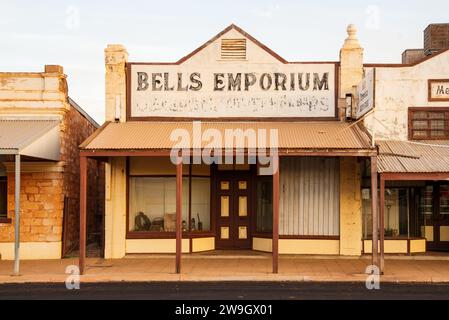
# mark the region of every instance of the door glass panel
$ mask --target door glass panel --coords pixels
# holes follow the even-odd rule
[[[239,190],[247,190],[247,181],[239,181]]]
[[[228,239],[229,239],[229,227],[221,227],[221,234],[220,238],[225,240]]]
[[[441,185],[440,188],[440,214],[445,215],[449,215],[449,185]]]
[[[240,196],[239,199],[239,216],[242,217],[246,217],[248,215],[247,208],[247,197],[245,196]]]
[[[433,186],[427,186],[423,191],[422,195],[420,199],[420,214],[425,215],[432,215],[433,211]]]
[[[229,196],[221,196],[221,217],[229,217]]]
[[[229,190],[230,186],[230,185],[229,181],[222,181],[221,184],[221,190]]]
[[[239,229],[239,239],[247,239],[247,227],[245,226],[240,226]]]
[[[428,242],[433,242],[433,229],[432,225],[433,203],[433,186],[428,186],[423,188],[421,192],[420,200],[419,204],[420,222],[420,226],[421,236],[426,238]]]

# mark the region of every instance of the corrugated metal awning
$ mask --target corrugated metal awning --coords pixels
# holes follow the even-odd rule
[[[379,146],[378,169],[379,173],[449,173],[449,146],[442,144],[435,144],[435,142],[422,142],[396,141],[378,141]]]
[[[201,122],[200,134],[204,134],[206,131],[219,133],[224,138],[228,132],[244,131],[251,129],[256,131],[265,129],[269,138],[270,128],[278,131],[278,149],[296,150],[300,149],[325,150],[373,150],[368,134],[357,125],[340,122],[224,122]],[[176,145],[171,139],[171,134],[177,130],[184,130],[191,136],[199,134],[194,129],[194,122],[127,122],[123,123],[107,122],[79,147],[86,150],[165,150],[170,149]],[[201,142],[201,148],[206,148],[210,142],[200,138]]]
[[[60,152],[59,121],[55,120],[0,120],[0,155],[5,155],[18,154],[41,159],[58,161],[60,157]]]

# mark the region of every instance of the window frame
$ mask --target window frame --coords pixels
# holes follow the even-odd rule
[[[130,160],[127,161],[126,194],[126,239],[168,239],[176,239],[176,232],[160,231],[129,231],[130,207],[130,184],[131,178],[171,178],[176,177],[176,174],[155,175],[139,174],[130,174]],[[187,215],[188,217],[188,230],[182,232],[182,237],[185,239],[189,239],[207,237],[213,237],[216,235],[212,230],[212,202],[210,205],[210,217],[211,231],[191,231],[191,198],[192,194],[191,190],[192,178],[209,178],[212,186],[212,175],[207,176],[205,175],[192,175],[192,164],[188,164],[189,170],[187,173],[183,172],[183,179],[188,179],[189,194],[188,192],[189,202]],[[212,195],[212,189],[211,191],[211,197]]]
[[[411,140],[449,140],[449,107],[410,107],[408,110],[408,139]],[[414,119],[414,114],[420,112],[426,112],[424,113],[438,112],[444,114],[444,130],[439,130],[431,129],[430,122],[432,120],[427,114],[427,117],[422,119]],[[415,121],[427,121],[428,125],[427,129],[414,129],[413,125]],[[415,137],[414,134],[416,131],[427,132],[427,136],[419,136]],[[432,136],[431,133],[433,131],[442,131],[444,134],[441,136]],[[436,120],[443,120],[441,119],[433,119]]]
[[[254,188],[254,204],[255,202],[254,209],[254,227],[253,225],[254,230],[253,234],[255,234],[259,236],[269,236],[271,237],[273,233],[273,225],[271,225],[271,230],[266,230],[264,231],[258,230],[258,212],[259,208],[258,201],[258,182],[264,180],[269,180],[273,181],[273,176],[265,176],[257,175],[257,172],[256,174]]]

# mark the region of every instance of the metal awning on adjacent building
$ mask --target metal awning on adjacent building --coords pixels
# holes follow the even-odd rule
[[[377,170],[380,176],[380,217],[379,221],[380,239],[381,270],[384,270],[384,250],[385,228],[385,190],[387,181],[449,181],[449,142],[431,141],[377,141],[379,148],[379,153],[377,163]]]
[[[408,177],[417,176],[428,177],[431,181],[433,175],[435,178],[442,177],[449,177],[449,143],[445,142],[427,141],[420,142],[400,141],[378,141],[379,146],[378,167],[378,172],[382,175],[394,175],[398,177]]]
[[[20,155],[40,159],[54,161],[59,161],[60,157],[60,146],[59,121],[55,120],[0,120],[0,155]]]
[[[271,130],[277,130],[278,136],[278,148],[281,154],[294,154],[300,152],[310,154],[316,153],[355,156],[371,156],[377,154],[377,150],[372,147],[370,136],[362,127],[342,122],[246,122],[233,122],[229,121],[215,122],[196,122],[188,121],[166,122],[114,122],[107,122],[92,136],[80,146],[84,151],[107,150],[169,150],[175,146],[178,140],[171,141],[171,134],[177,130],[184,130],[191,137],[213,130],[224,138],[225,134],[240,131],[244,133],[250,130],[257,133],[261,130],[266,130],[268,138]],[[198,147],[205,148],[209,143],[208,139],[198,139],[202,142]],[[267,140],[267,147],[271,146]]]
[[[15,258],[14,265],[14,274],[19,276],[19,264],[20,260],[19,256],[20,240],[20,194],[21,172],[21,156],[31,157],[37,159],[56,161],[60,160],[60,144],[59,121],[55,120],[18,120],[0,119],[0,156],[14,156],[14,222],[14,254]]]

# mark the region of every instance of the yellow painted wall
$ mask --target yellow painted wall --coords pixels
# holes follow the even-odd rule
[[[195,252],[199,252],[210,251],[215,250],[215,238],[213,237],[209,237],[211,238],[198,238],[192,239],[192,251]]]
[[[287,254],[310,255],[339,255],[339,249],[340,245],[338,240],[318,240],[296,239],[279,239],[279,254]],[[253,241],[253,250],[265,252],[272,252],[272,239],[254,238]]]
[[[20,259],[27,260],[36,260],[57,259],[61,259],[61,254],[62,244],[59,240],[59,242],[21,242],[20,247]],[[0,243],[0,260],[14,260],[14,242],[9,242],[7,243]]]
[[[340,243],[340,247],[339,254],[345,256],[360,256],[362,252],[362,217],[361,204],[360,167],[356,158],[340,158]]]
[[[176,239],[127,239],[126,242],[126,254],[145,253],[176,253]],[[189,239],[182,239],[182,253],[189,253]]]
[[[257,251],[268,252],[272,252],[272,239],[260,238],[253,238],[253,250]]]
[[[411,240],[410,245],[410,253],[425,253],[426,251],[426,240],[424,239],[420,239],[416,240]]]
[[[390,254],[407,254],[407,240],[385,240],[385,253]],[[411,240],[410,245],[410,253],[426,253],[426,239],[416,239],[415,240]],[[372,240],[364,240],[364,252],[368,254],[372,253]],[[380,242],[379,245],[380,247]]]
[[[124,257],[126,253],[125,239],[126,235],[126,158],[122,157],[116,157],[114,158],[110,158],[110,164],[106,164],[105,169],[106,172],[105,177],[106,186],[105,205],[105,259],[119,259]]]
[[[340,241],[336,240],[308,240],[281,239],[279,242],[279,254],[294,254],[317,255],[339,255],[340,245]]]

